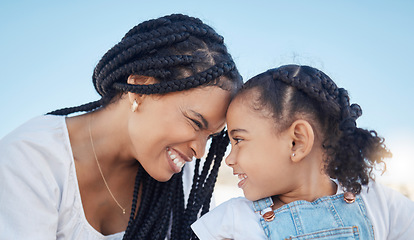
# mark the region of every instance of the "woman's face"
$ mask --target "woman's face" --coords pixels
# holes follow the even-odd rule
[[[226,164],[233,168],[233,174],[238,176],[240,181],[238,185],[243,191],[246,198],[253,201],[266,197],[276,195],[289,189],[292,182],[293,166],[290,160],[290,149],[292,141],[286,132],[277,133],[275,127],[275,122],[270,116],[266,116],[259,111],[253,109],[250,95],[243,95],[235,98],[231,103],[227,112],[227,125],[232,146],[231,152],[226,159]]]
[[[133,155],[141,164],[146,171],[154,178],[159,181],[166,181],[170,179],[174,173],[179,173],[186,162],[192,161],[193,157],[200,158],[204,155],[207,141],[211,136],[221,131],[225,125],[225,116],[230,100],[230,92],[222,89],[216,86],[208,86],[206,87],[200,87],[184,91],[170,93],[163,95],[144,95],[141,100],[138,108],[136,112],[132,112],[129,119],[128,126]]]

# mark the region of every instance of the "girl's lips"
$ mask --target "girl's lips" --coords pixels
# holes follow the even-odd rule
[[[248,177],[247,176],[246,174],[240,173],[238,174],[237,174],[239,179],[238,186],[239,188],[243,188],[246,182]]]

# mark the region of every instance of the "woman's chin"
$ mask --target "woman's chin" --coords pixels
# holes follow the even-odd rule
[[[170,180],[174,174],[175,173],[167,172],[162,172],[158,171],[153,174],[148,173],[151,177],[160,182],[166,182]]]

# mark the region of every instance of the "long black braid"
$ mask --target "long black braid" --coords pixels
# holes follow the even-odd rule
[[[223,38],[199,19],[179,14],[175,14],[144,22],[134,27],[123,37],[121,41],[105,54],[95,68],[92,79],[95,88],[100,95],[102,99],[79,106],[61,109],[48,113],[56,115],[66,115],[81,111],[89,112],[106,106],[117,99],[125,92],[130,92],[142,94],[164,94],[177,91],[182,91],[201,86],[217,86],[234,94],[242,86],[242,80],[229,53],[223,42]],[[184,201],[182,172],[174,175],[169,181],[163,183],[155,180],[140,166],[136,177],[130,219],[123,239],[164,239],[169,235],[171,239],[188,239],[195,238],[189,226],[197,219],[198,215],[206,213],[210,205],[210,200],[217,176],[219,167],[229,141],[224,129],[218,136],[213,137],[209,152],[200,173],[201,160],[197,159],[192,188],[186,207]],[[127,83],[127,78],[132,75],[150,76],[158,81],[151,85],[135,85]],[[139,191],[141,193],[139,206],[137,206]]]
[[[374,166],[378,164],[384,164],[383,159],[391,156],[384,143],[384,139],[378,136],[376,132],[358,128],[356,124],[357,118],[363,114],[359,104],[350,104],[348,92],[344,89],[339,87],[325,74],[317,69],[308,66],[286,65],[275,69],[271,69],[250,79],[238,94],[243,94],[252,89],[257,89],[260,93],[255,102],[255,109],[260,110],[265,109],[269,111],[277,123],[278,131],[286,130],[296,119],[306,118],[314,129],[315,135],[321,139],[325,150],[325,171],[332,178],[337,179],[347,192],[361,193],[361,185],[367,185],[370,179],[374,178],[372,171]]]

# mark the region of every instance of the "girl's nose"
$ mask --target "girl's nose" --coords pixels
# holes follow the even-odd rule
[[[230,153],[226,158],[225,160],[226,164],[230,167],[235,164],[236,164],[236,160],[234,159],[236,159],[234,155],[235,155],[233,149],[232,149]]]

